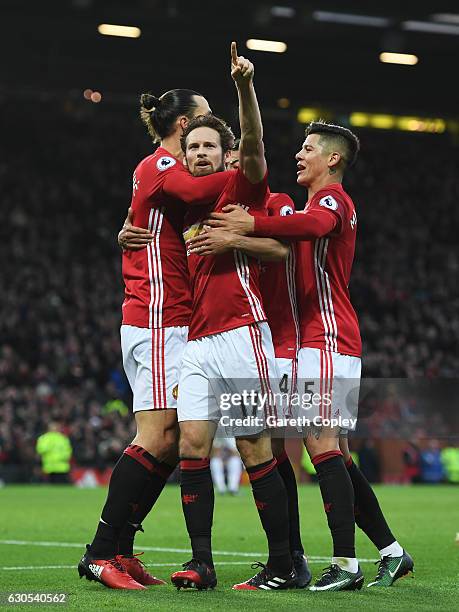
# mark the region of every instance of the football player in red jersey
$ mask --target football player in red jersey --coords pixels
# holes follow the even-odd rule
[[[284,257],[286,246],[267,238],[258,245],[258,252],[252,248],[234,249],[214,257],[202,257],[191,250],[187,252],[193,303],[188,343],[183,356],[179,381],[178,416],[181,434],[180,440],[182,505],[194,556],[181,571],[173,573],[170,580],[178,587],[206,588],[216,586],[216,577],[212,558],[211,535],[214,495],[208,459],[216,426],[222,415],[222,397],[254,391],[268,398],[271,381],[276,378],[276,367],[271,336],[261,302],[258,261],[254,258],[262,249],[273,256]],[[236,430],[222,419],[221,423],[235,435],[239,452],[246,466],[260,518],[268,540],[269,557],[266,565],[252,578],[232,588],[239,590],[278,590],[297,587],[297,581],[289,545],[288,506],[286,490],[272,454],[270,438],[263,434],[265,427],[263,419],[255,419],[255,430]],[[262,139],[262,124],[253,84],[253,64],[238,55],[232,43],[232,75],[238,91],[241,132],[240,167],[218,199],[214,209],[221,210],[226,204],[241,202],[257,215],[265,215],[268,195],[266,164]],[[195,118],[185,131],[182,140],[187,164],[192,173],[216,170],[210,153],[217,147],[223,152],[226,126],[214,116]],[[185,221],[184,237],[187,242],[203,230],[202,222],[210,212],[208,207],[202,210],[190,210]],[[276,409],[268,402],[267,413]]]
[[[353,590],[361,588],[364,580],[355,555],[354,527],[356,522],[378,548],[381,558],[376,579],[367,586],[390,586],[399,578],[413,570],[413,562],[391,533],[372,488],[362,473],[352,462],[347,441],[347,432],[356,428],[361,345],[358,321],[350,300],[348,287],[354,253],[357,216],[353,202],[341,185],[345,168],[355,162],[359,148],[358,138],[348,129],[322,122],[313,122],[306,130],[306,138],[296,158],[298,163],[298,183],[308,189],[308,200],[303,213],[283,218],[255,218],[236,207],[227,207],[226,214],[212,214],[213,219],[205,222],[211,226],[242,234],[300,241],[297,273],[301,336],[301,346],[298,356],[299,378],[305,386],[305,395],[316,391],[320,400],[311,406],[308,415],[313,425],[305,439],[305,445],[316,468],[334,548],[332,563],[311,589],[317,591]]]
[[[200,255],[207,255],[207,249],[214,254],[222,254],[237,248],[264,260],[261,270],[261,292],[266,315],[271,330],[281,390],[291,393],[296,389],[297,352],[299,345],[299,325],[296,300],[295,277],[296,244],[292,242],[285,253],[286,257],[280,261],[267,259],[274,254],[260,248],[264,241],[254,238],[244,238],[236,234],[215,231],[201,234],[189,241],[190,247],[194,247]],[[297,485],[294,471],[285,449],[284,438],[273,436],[271,442],[278,469],[288,493],[289,526],[290,548],[297,573],[297,587],[305,588],[311,580],[311,574],[306,560],[300,534]],[[289,195],[271,193],[268,200],[267,209],[269,215],[288,215],[294,213],[294,205]],[[190,169],[194,175],[200,175],[221,169],[222,159],[218,153],[214,160],[216,141],[212,150],[207,143],[206,152],[199,164]],[[144,230],[132,226],[129,213],[119,237],[120,243],[124,248],[134,248],[140,236],[148,242],[150,238]],[[234,169],[239,167],[239,142],[237,140],[233,149],[227,156],[226,169]]]
[[[210,110],[207,102],[198,92],[176,88],[158,98],[146,93],[141,98],[141,115],[154,141],[161,143],[154,153],[141,161],[134,172],[131,211],[134,222],[149,233],[150,241],[147,247],[138,245],[132,250],[123,252],[123,278],[126,286],[121,333],[123,364],[133,392],[133,405],[138,433],[116,465],[111,476],[108,494],[95,536],[78,566],[80,577],[98,581],[111,588],[128,589],[143,589],[146,585],[165,584],[148,573],[133,552],[134,535],[141,527],[141,522],[153,506],[177,463],[178,430],[176,412],[176,397],[179,363],[186,343],[191,301],[184,243],[182,237],[183,220],[187,205],[199,205],[214,202],[230,178],[230,172],[199,178],[192,177],[183,166],[180,138],[189,121]],[[142,234],[137,234],[137,241],[143,242]]]
[[[263,304],[272,336],[277,367],[280,391],[290,396],[296,391],[297,368],[297,353],[300,345],[299,322],[296,294],[295,274],[297,251],[296,242],[289,242],[287,256],[280,261],[262,258],[260,285]],[[305,558],[300,532],[297,485],[294,470],[285,449],[285,441],[282,430],[272,432],[272,450],[277,462],[278,470],[281,475],[288,493],[290,537],[290,548],[298,576],[297,583],[300,588],[306,587],[312,578]],[[190,248],[202,256],[220,254],[234,248],[242,248],[251,245],[256,248],[258,238],[242,237],[237,234],[224,231],[213,230],[199,235],[189,241]],[[270,193],[267,206],[268,216],[285,216],[293,214],[295,210],[294,203],[287,194],[277,193]],[[237,140],[226,166],[228,170],[239,167],[239,144]],[[285,411],[287,416],[290,410]]]

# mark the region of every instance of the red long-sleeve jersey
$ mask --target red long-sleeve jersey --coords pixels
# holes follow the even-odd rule
[[[355,356],[361,356],[361,341],[357,316],[351,303],[348,289],[355,248],[357,217],[353,201],[338,182],[327,186],[320,190],[307,202],[303,213],[285,217],[255,218],[255,235],[299,240],[296,278],[301,334],[301,346],[322,349]]]
[[[297,253],[297,246],[296,242],[291,242],[288,257],[283,261],[270,261],[262,262],[260,284],[264,307],[271,333],[276,357],[294,359],[296,356],[300,341],[300,332],[296,292],[295,273]],[[269,217],[289,216],[295,213],[294,203],[287,194],[277,193],[271,193],[268,200],[268,213]]]
[[[153,234],[153,241],[147,248],[139,251],[125,250],[122,257],[122,268],[125,287],[125,299],[123,305],[123,324],[152,328],[189,325],[191,313],[191,298],[185,246],[182,236],[184,216],[188,205],[210,204],[218,199],[234,172],[223,172],[204,177],[193,177],[181,162],[160,146],[154,153],[141,161],[134,172],[131,206],[133,210],[133,222],[136,226],[146,228]]]

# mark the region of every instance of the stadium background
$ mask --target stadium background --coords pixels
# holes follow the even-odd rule
[[[0,589],[67,590],[80,606],[120,607],[119,596],[74,584],[75,561],[93,529],[106,491],[9,484],[13,482],[36,483],[43,479],[34,445],[51,421],[57,419],[73,445],[72,467],[106,475],[133,433],[129,390],[120,365],[119,329],[122,288],[119,250],[115,241],[130,199],[132,169],[152,148],[138,117],[138,95],[145,90],[157,95],[173,87],[191,87],[207,96],[215,113],[237,126],[236,97],[229,75],[229,43],[233,38],[256,65],[256,84],[263,113],[271,188],[291,194],[302,208],[305,194],[295,186],[294,155],[301,143],[304,122],[320,117],[351,126],[361,138],[362,155],[345,182],[358,207],[359,233],[351,290],[360,319],[364,346],[364,373],[372,382],[363,394],[362,417],[353,445],[371,480],[399,483],[415,480],[448,480],[440,464],[442,448],[459,448],[458,394],[459,354],[458,234],[459,156],[458,93],[453,84],[458,52],[459,17],[451,2],[411,2],[364,6],[357,2],[310,1],[192,2],[184,0],[50,0],[35,3],[25,0],[3,0],[0,7],[2,21],[0,91],[0,184],[2,220],[0,231],[2,296],[0,308],[0,484],[0,530],[2,557]],[[414,555],[418,572],[415,587],[397,586],[389,604],[386,594],[373,594],[371,605],[396,609],[449,609],[457,602],[454,541],[457,488],[439,484],[434,487],[377,487],[377,492],[399,537]],[[216,554],[223,583],[241,578],[240,565],[264,545],[247,487],[237,499],[218,499],[215,520],[216,546],[240,552]],[[174,487],[168,487],[155,510],[140,543],[152,560],[171,566],[183,561],[186,537]],[[300,488],[303,527],[311,564],[324,562],[329,545],[316,489],[306,484]],[[100,35],[98,25],[105,23],[140,27],[141,37],[133,39]],[[245,43],[249,38],[285,41],[286,53],[249,52]],[[414,53],[420,60],[413,66],[381,63],[380,52]],[[175,593],[155,593],[158,606],[176,610]],[[301,446],[294,440],[289,447],[301,480],[308,480],[300,468]],[[250,537],[234,533],[234,514],[243,519]],[[369,605],[343,596],[339,606],[344,610]],[[376,554],[358,533],[359,557]],[[303,604],[291,595],[275,605],[281,610]],[[272,603],[260,596],[260,606],[250,601],[253,610],[267,609]],[[217,601],[229,609],[241,605],[229,598]],[[200,611],[217,604],[200,599]],[[314,609],[335,605],[327,598]]]
[[[272,191],[289,192],[300,209],[305,194],[296,187],[294,155],[301,143],[305,122],[320,117],[351,126],[361,138],[362,157],[345,182],[358,207],[359,230],[351,293],[360,318],[364,350],[364,375],[376,381],[362,406],[363,419],[352,444],[372,480],[403,483],[413,480],[449,480],[441,467],[441,449],[459,448],[458,373],[459,312],[457,235],[459,227],[459,140],[458,93],[452,83],[458,59],[459,16],[448,3],[392,3],[362,8],[358,2],[195,2],[151,0],[56,0],[34,3],[23,0],[3,0],[0,10],[4,26],[0,43],[3,62],[0,78],[0,185],[2,218],[0,240],[2,292],[0,319],[0,482],[5,483],[43,480],[34,444],[51,420],[58,420],[73,445],[72,465],[106,475],[133,434],[129,389],[122,370],[119,342],[120,305],[123,291],[116,237],[130,200],[132,169],[152,148],[138,115],[138,95],[145,90],[158,95],[173,87],[190,87],[206,95],[215,113],[237,126],[236,97],[229,73],[229,43],[233,39],[256,64],[256,86],[262,108]],[[11,501],[3,488],[4,512],[15,512],[25,502],[54,514],[27,490],[18,488]],[[100,35],[97,26],[103,23],[132,25],[141,28],[141,37],[133,39]],[[249,52],[245,43],[250,37],[286,42],[286,53]],[[399,523],[409,518],[411,503],[423,505],[435,495],[429,488],[424,498],[412,488],[399,508]],[[378,55],[384,51],[412,53],[420,59],[414,66],[381,63]],[[301,445],[296,441],[288,443],[301,479]],[[22,522],[34,537],[32,519],[18,512]],[[89,524],[93,524],[103,497],[95,499]],[[397,504],[387,487],[379,494]],[[57,507],[65,493],[52,493]],[[66,533],[60,537],[75,542],[79,536]],[[447,512],[447,497],[438,512]]]

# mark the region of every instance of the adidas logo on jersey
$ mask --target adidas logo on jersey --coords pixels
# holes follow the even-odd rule
[[[357,223],[357,217],[355,209],[353,213],[353,214],[350,220],[350,225],[352,230],[354,229]]]
[[[100,566],[96,564],[89,564],[89,568],[94,575],[95,576],[99,579],[103,570],[103,566]]]
[[[136,193],[139,187],[139,185],[140,181],[136,178],[136,174],[134,171],[133,178],[133,195],[135,196]]]

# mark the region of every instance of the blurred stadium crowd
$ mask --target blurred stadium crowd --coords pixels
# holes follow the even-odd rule
[[[0,466],[20,464],[32,475],[36,465],[35,442],[50,420],[58,418],[72,443],[75,463],[103,467],[114,462],[135,431],[130,411],[130,392],[122,370],[119,340],[119,325],[123,292],[117,236],[130,200],[131,174],[137,162],[151,151],[149,142],[138,119],[135,106],[106,109],[101,106],[68,102],[63,109],[55,102],[35,101],[26,112],[13,102],[1,102],[0,111],[10,122],[1,139],[0,172],[2,215],[0,249],[3,279],[0,321]],[[346,184],[357,205],[359,220],[358,245],[351,290],[360,321],[364,344],[363,353],[364,375],[377,378],[450,378],[459,376],[459,306],[457,230],[459,223],[459,151],[443,136],[362,132],[362,155]],[[301,127],[267,118],[265,128],[272,190],[289,192],[301,208],[305,196],[295,185],[295,164],[293,157],[301,142]],[[409,416],[410,400],[393,398],[387,411],[379,415],[367,433],[373,437],[397,432],[404,414]],[[448,435],[448,423],[433,415],[434,422],[416,420],[407,427],[415,427],[420,437]]]

